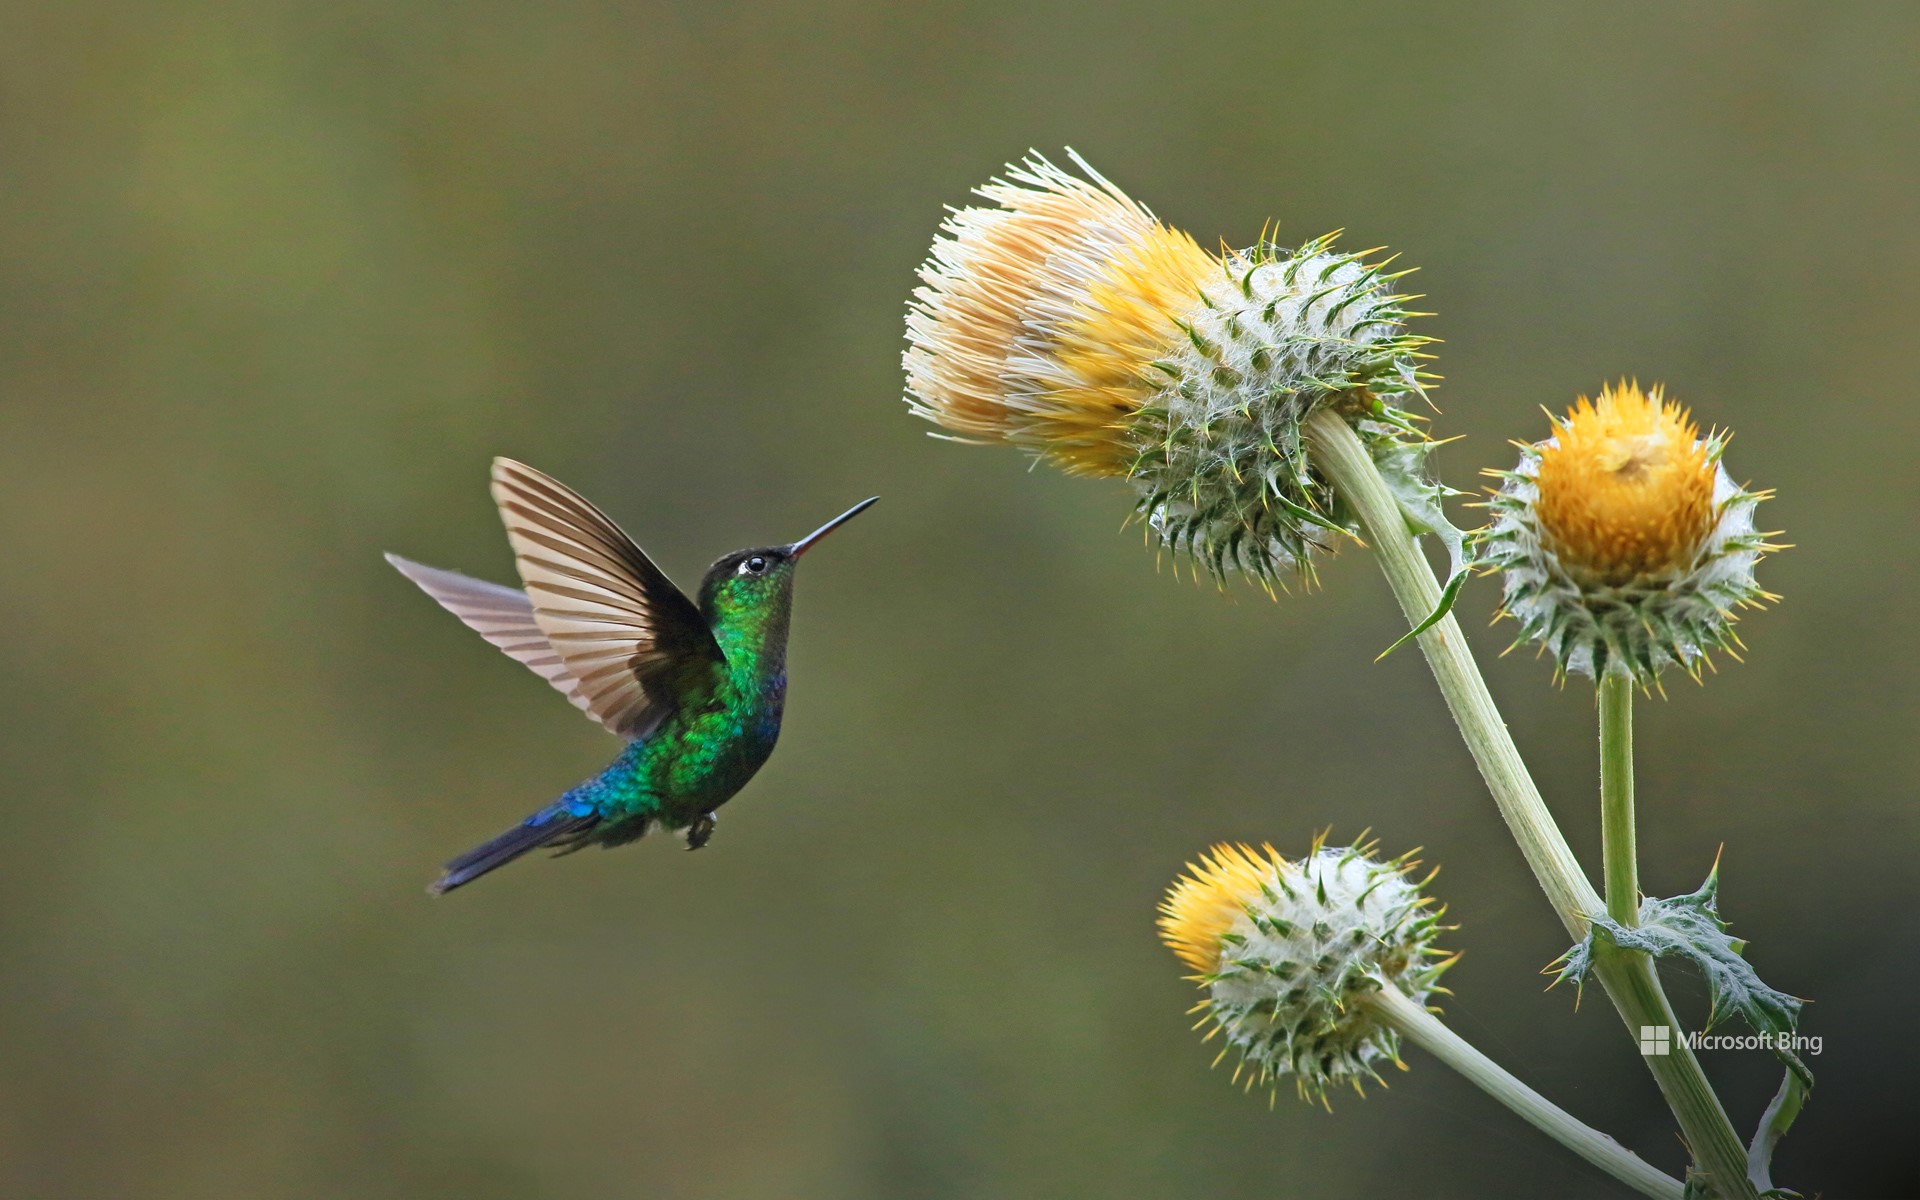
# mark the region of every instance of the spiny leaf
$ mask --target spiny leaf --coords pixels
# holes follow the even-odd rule
[[[1598,937],[1619,948],[1643,952],[1655,957],[1680,957],[1694,964],[1708,984],[1711,1006],[1705,1029],[1710,1030],[1731,1015],[1739,1014],[1808,1090],[1813,1084],[1812,1072],[1790,1046],[1805,1001],[1766,985],[1741,954],[1745,942],[1729,935],[1717,911],[1717,864],[1696,892],[1666,899],[1646,898],[1641,905],[1638,928],[1629,929],[1600,914],[1592,917],[1588,936],[1559,959],[1559,979],[1583,983],[1592,966]]]
[[[1439,602],[1431,613],[1379,654],[1374,661],[1380,661],[1408,642],[1416,638],[1447,615],[1457,598],[1459,592],[1471,572],[1465,568],[1454,572],[1442,590]]]

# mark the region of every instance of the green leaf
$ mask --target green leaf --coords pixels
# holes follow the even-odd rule
[[[1465,568],[1454,572],[1443,588],[1439,602],[1431,613],[1378,655],[1374,661],[1378,662],[1408,642],[1416,638],[1437,622],[1449,612],[1470,572]]]
[[[1678,957],[1693,963],[1708,984],[1711,1006],[1705,1029],[1710,1030],[1731,1015],[1739,1014],[1764,1040],[1807,1090],[1813,1085],[1812,1073],[1790,1046],[1805,1001],[1766,985],[1742,955],[1744,942],[1729,935],[1717,911],[1717,862],[1701,887],[1694,893],[1666,899],[1646,898],[1641,905],[1639,927],[1629,929],[1602,915],[1593,915],[1587,937],[1561,957],[1559,979],[1582,984],[1591,968],[1598,938],[1621,949],[1643,952],[1655,957]]]
[[[1796,1118],[1809,1092],[1799,1075],[1790,1068],[1784,1075],[1782,1084],[1761,1119],[1748,1151],[1748,1175],[1750,1181],[1763,1197],[1797,1200],[1799,1194],[1772,1184],[1770,1160],[1775,1147]]]
[[[1440,539],[1449,556],[1449,574],[1435,609],[1375,658],[1382,659],[1430,628],[1451,610],[1476,560],[1473,546],[1466,534],[1450,522],[1443,509],[1444,497],[1460,494],[1433,479],[1426,460],[1439,443],[1381,432],[1362,429],[1370,453],[1408,525],[1416,536],[1430,534]]]

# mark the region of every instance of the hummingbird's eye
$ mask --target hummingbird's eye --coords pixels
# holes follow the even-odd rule
[[[745,573],[754,574],[759,574],[764,572],[767,566],[767,561],[764,557],[755,555],[742,562],[742,569]]]

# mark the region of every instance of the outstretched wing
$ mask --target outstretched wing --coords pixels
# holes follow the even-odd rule
[[[385,558],[437,602],[496,647],[533,670],[584,712],[589,712],[585,697],[577,692],[577,682],[534,619],[532,602],[518,589],[479,580],[457,572],[430,567],[390,553]]]
[[[575,691],[586,710],[615,732],[631,738],[644,736],[679,705],[700,703],[711,693],[726,660],[698,609],[603,512],[558,481],[517,461],[499,457],[494,461],[492,492],[507,530],[535,623],[576,683]]]

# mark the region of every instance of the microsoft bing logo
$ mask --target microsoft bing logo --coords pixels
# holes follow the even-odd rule
[[[1673,1028],[1663,1025],[1644,1025],[1639,1027],[1639,1045],[1642,1056],[1670,1056],[1676,1042],[1690,1050],[1737,1050],[1758,1049],[1807,1055],[1819,1055],[1823,1048],[1824,1037],[1803,1035],[1796,1032],[1780,1033],[1766,1031],[1750,1034],[1713,1034],[1691,1031],[1676,1038]]]

